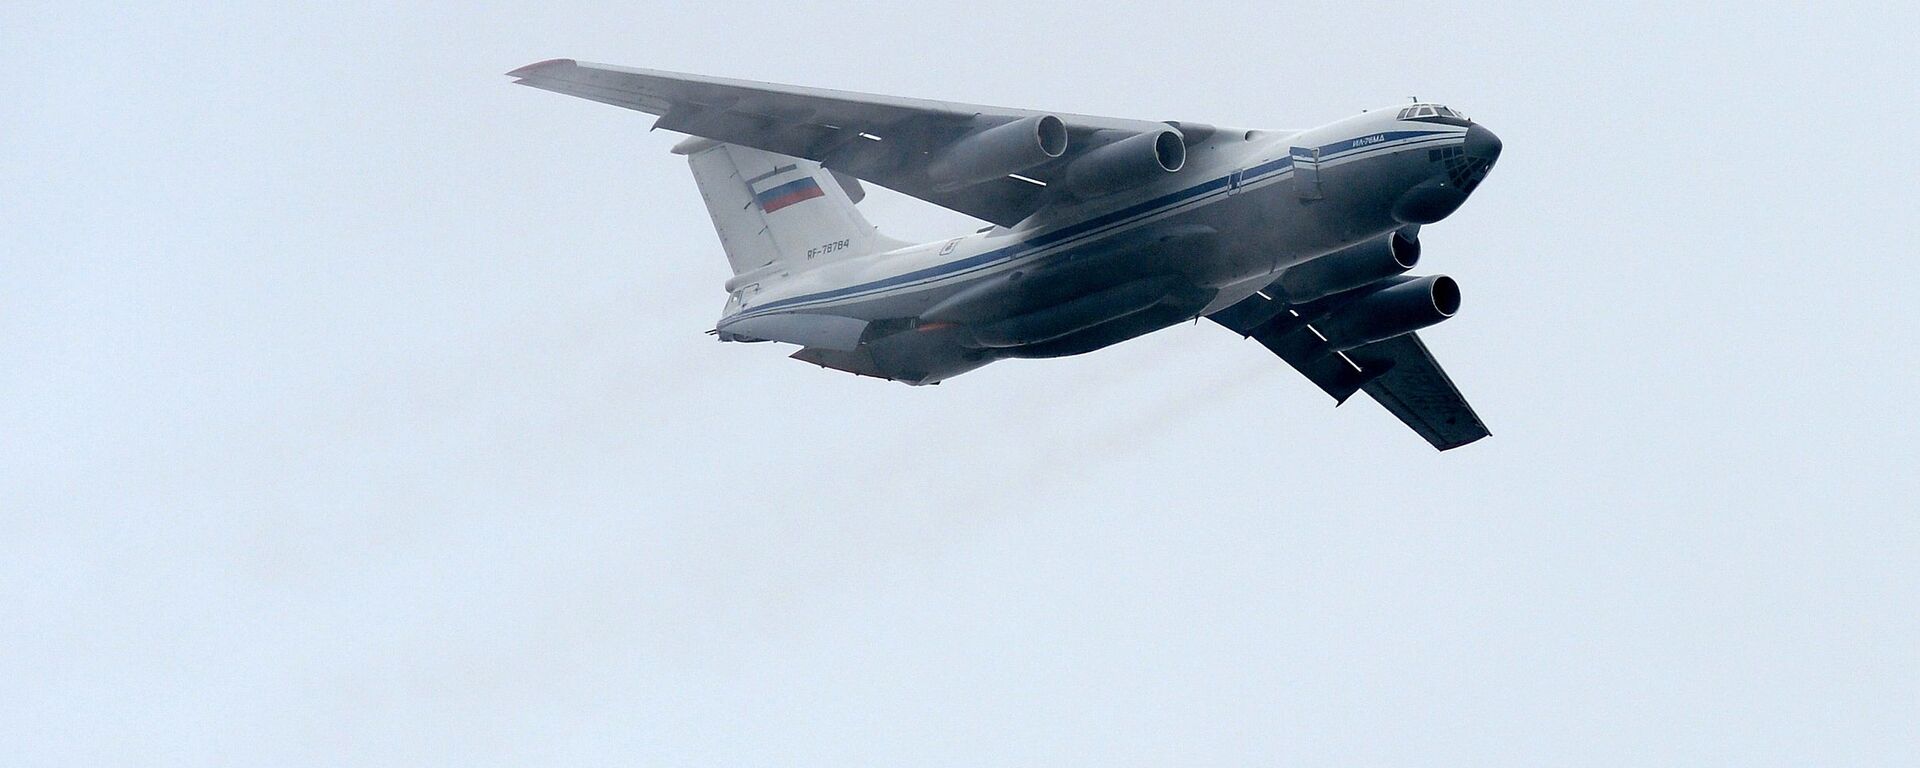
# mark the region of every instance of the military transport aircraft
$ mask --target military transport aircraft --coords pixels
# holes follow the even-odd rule
[[[1445,105],[1417,103],[1370,111],[1307,130],[1251,130],[1188,122],[1156,122],[1031,111],[735,80],[556,59],[509,72],[517,83],[658,115],[654,127],[690,135],[672,150],[686,156],[734,273],[715,333],[723,341],[792,343],[796,359],[857,374],[928,385],[1001,359],[1057,357],[1085,353],[1201,316],[1262,344],[1340,402],[1363,390],[1439,449],[1455,448],[1490,434],[1414,332],[1452,316],[1460,304],[1459,288],[1449,277],[1405,275],[1421,255],[1417,229],[1454,213],[1485,176],[1502,149],[1495,134]],[[862,179],[980,219],[992,226],[937,242],[911,245],[885,236],[861,215]]]

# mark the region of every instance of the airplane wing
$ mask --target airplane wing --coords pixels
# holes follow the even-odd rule
[[[812,160],[830,168],[1002,226],[1012,226],[1039,208],[1046,199],[1048,185],[1062,180],[1067,166],[1076,156],[1121,138],[1178,128],[1167,123],[1061,114],[764,83],[556,59],[528,65],[507,74],[521,84],[658,115],[655,127]],[[1060,156],[1018,172],[1032,182],[1006,175],[957,187],[937,182],[929,173],[930,161],[957,142],[991,128],[1027,118],[1051,115],[1060,119],[1068,139]]]
[[[1336,351],[1280,303],[1258,294],[1208,317],[1218,323],[1262,343],[1342,404],[1358,390],[1367,393],[1439,450],[1455,449],[1491,434],[1414,332],[1342,352]]]

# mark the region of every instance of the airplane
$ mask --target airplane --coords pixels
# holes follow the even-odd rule
[[[686,158],[732,269],[722,316],[710,332],[726,342],[781,342],[800,346],[792,358],[841,371],[916,385],[934,384],[995,361],[1079,355],[1201,317],[1260,343],[1341,403],[1363,390],[1440,451],[1471,443],[1490,434],[1415,332],[1455,315],[1461,299],[1458,283],[1445,275],[1410,276],[1420,256],[1419,228],[1452,215],[1483,180],[1503,149],[1499,137],[1457,110],[1435,103],[1396,104],[1304,130],[1244,129],[1181,121],[1153,122],[914,99],[553,59],[508,72],[516,83],[656,115],[653,127],[688,135],[671,150]],[[857,208],[865,181],[980,219],[989,226],[937,242],[912,244],[883,235]]]

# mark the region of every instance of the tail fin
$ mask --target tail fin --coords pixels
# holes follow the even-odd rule
[[[813,161],[695,137],[676,146],[673,152],[686,156],[735,276],[775,266],[790,267],[897,247],[900,243],[879,234],[854,205],[862,192],[855,180],[845,182]]]

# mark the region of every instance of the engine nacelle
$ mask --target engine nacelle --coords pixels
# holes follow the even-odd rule
[[[1403,280],[1344,304],[1324,318],[1314,320],[1312,324],[1334,349],[1346,350],[1409,333],[1435,324],[1452,316],[1459,309],[1461,296],[1457,283],[1443,274]]]
[[[1066,151],[1068,136],[1064,123],[1054,115],[1036,115],[975,132],[961,139],[937,156],[927,167],[928,176],[940,190],[957,189],[1001,178],[1031,168],[1061,156]]]
[[[1180,133],[1173,130],[1161,130],[1125,138],[1090,151],[1072,163],[1066,171],[1066,187],[1080,197],[1094,197],[1120,191],[1152,180],[1156,177],[1180,170],[1184,165],[1186,151],[1185,142]]]
[[[1267,291],[1281,293],[1276,297],[1292,304],[1303,303],[1377,282],[1406,272],[1417,264],[1421,250],[1417,237],[1395,232],[1387,237],[1367,241],[1287,268]]]

